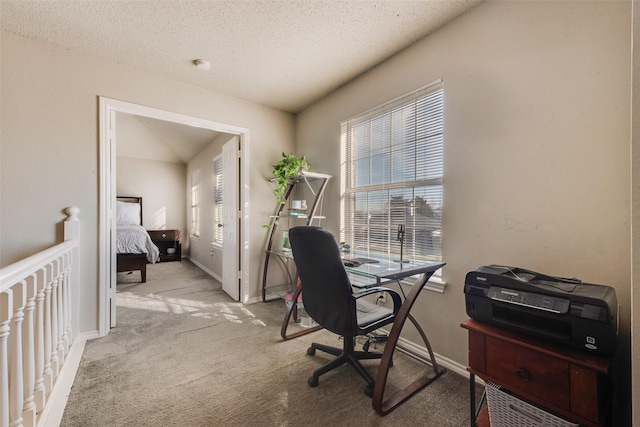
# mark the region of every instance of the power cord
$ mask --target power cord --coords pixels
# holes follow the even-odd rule
[[[373,343],[374,349],[377,349],[377,344],[383,344],[387,342],[388,336],[386,335],[372,333],[370,334],[369,334],[364,337],[366,340],[363,345],[363,351],[368,352],[370,348],[370,347]]]

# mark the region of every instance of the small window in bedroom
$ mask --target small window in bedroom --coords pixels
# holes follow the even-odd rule
[[[214,204],[213,238],[213,244],[222,245],[223,241],[222,216],[223,200],[223,161],[221,153],[213,159],[213,172]]]
[[[441,229],[443,190],[443,144],[444,98],[442,81],[439,81],[341,123],[341,241],[347,242],[356,251],[390,254],[400,253],[397,233],[400,225],[405,226],[404,254],[411,258],[430,261],[441,261]]]
[[[191,225],[190,236],[195,237],[200,237],[200,194],[199,169],[191,173]]]

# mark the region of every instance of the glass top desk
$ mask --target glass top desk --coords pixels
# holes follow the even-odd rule
[[[433,273],[446,264],[441,262],[412,261],[404,262],[394,261],[393,257],[381,257],[377,255],[356,253],[345,257],[344,261],[346,270],[349,274],[354,287],[360,288],[384,285],[394,282],[400,283],[401,280],[414,276],[416,277],[410,291],[405,297],[390,331],[379,367],[373,392],[372,405],[376,412],[381,415],[387,414],[445,373],[445,369],[438,366],[430,344],[425,333],[410,311],[419,295]],[[419,333],[429,353],[431,369],[426,370],[424,374],[403,389],[396,392],[389,398],[384,399],[384,392],[390,368],[392,364],[392,358],[402,330],[407,319],[411,321]],[[286,339],[291,338],[320,329],[318,325],[300,333],[286,335],[286,327],[297,304],[292,304],[287,311],[282,328],[281,335]],[[292,301],[298,301],[301,291],[301,286],[297,282],[292,297]],[[278,255],[292,258],[291,252],[279,252]],[[349,261],[360,261],[361,260],[376,261],[372,262],[354,263]]]
[[[446,372],[444,368],[439,367],[427,337],[420,325],[410,312],[419,295],[433,273],[446,264],[441,262],[429,262],[419,261],[399,262],[390,258],[384,259],[371,256],[379,262],[349,265],[345,265],[345,269],[355,277],[359,276],[375,279],[375,286],[385,285],[395,280],[401,286],[400,281],[413,276],[416,277],[410,291],[406,296],[396,317],[386,342],[376,378],[372,400],[372,406],[379,415],[385,415],[427,386]],[[407,319],[411,321],[419,333],[429,354],[431,369],[427,369],[424,374],[407,386],[385,399],[384,392],[394,352],[402,330]],[[354,280],[354,286],[361,287],[358,280]]]

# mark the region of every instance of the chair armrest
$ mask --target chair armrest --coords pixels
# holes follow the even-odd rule
[[[394,290],[389,288],[383,287],[370,287],[372,288],[367,288],[352,294],[355,299],[359,299],[360,298],[371,294],[383,292],[388,294],[391,296],[393,303],[393,310],[394,314],[397,314],[400,308],[402,301],[400,295]]]

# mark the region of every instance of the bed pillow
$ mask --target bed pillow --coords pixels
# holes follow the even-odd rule
[[[134,224],[141,225],[140,210],[140,205],[137,203],[131,203],[116,201],[116,220],[117,224]]]

